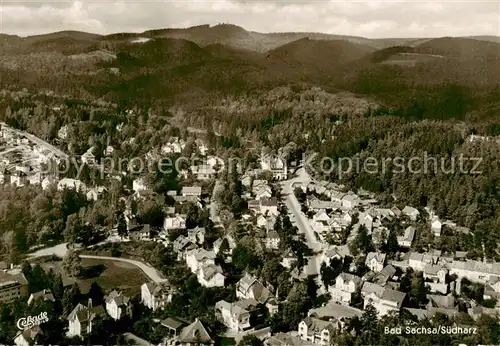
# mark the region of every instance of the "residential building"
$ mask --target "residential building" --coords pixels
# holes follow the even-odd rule
[[[80,191],[85,193],[87,189],[84,183],[79,180],[64,178],[58,182],[57,187],[58,191],[61,191],[65,189]]]
[[[473,260],[459,261],[454,260],[449,266],[449,271],[450,275],[456,274],[459,279],[466,278],[471,281],[474,282],[485,284],[489,281],[493,281],[495,277],[500,277],[500,262],[487,263]]]
[[[204,244],[206,231],[204,227],[201,227],[197,226],[196,228],[188,230],[188,238],[192,243],[201,245]]]
[[[279,248],[280,240],[279,234],[276,231],[272,230],[267,232],[266,243],[266,247],[267,249],[276,250]]]
[[[245,275],[237,282],[236,287],[236,297],[240,299],[254,299],[260,303],[265,304],[271,314],[275,313],[277,311],[278,307],[274,296],[269,289],[253,276],[245,272]]]
[[[404,234],[403,236],[398,236],[397,239],[398,245],[401,247],[410,248],[413,242],[415,235],[415,227],[411,226],[410,226],[405,229]]]
[[[190,324],[189,322],[183,319],[176,317],[169,317],[162,321],[161,320],[161,325],[165,327],[169,330],[169,336],[174,338],[180,335],[180,333],[184,327],[185,327]]]
[[[198,180],[207,180],[212,179],[215,177],[216,173],[215,169],[209,165],[199,165],[197,166],[191,166],[191,172],[195,175]]]
[[[28,299],[27,304],[30,305],[39,300],[55,302],[55,299],[51,291],[47,289],[44,289],[44,290],[30,294],[29,298]]]
[[[132,306],[130,298],[115,290],[113,290],[109,295],[105,297],[106,312],[115,320],[118,320],[125,316],[132,317]]]
[[[96,162],[96,158],[94,154],[93,155],[94,147],[92,147],[86,151],[81,157],[82,164],[83,163],[89,165],[94,165]]]
[[[193,196],[200,197],[202,193],[202,189],[201,186],[186,186],[181,189],[181,195],[184,196]]]
[[[198,282],[203,286],[208,288],[213,287],[224,287],[225,283],[225,276],[223,275],[223,271],[221,267],[217,265],[209,263],[210,264],[205,264],[201,266],[197,273]]]
[[[186,327],[182,329],[179,336],[175,340],[175,344],[179,346],[191,346],[210,345],[214,345],[215,343],[212,339],[203,325],[197,318],[193,323]]]
[[[7,273],[0,272],[0,303],[4,303],[6,304],[11,303],[18,298],[24,298],[28,297],[28,281],[22,273],[15,275]]]
[[[341,303],[348,304],[351,302],[352,295],[361,289],[362,282],[361,278],[355,275],[347,273],[342,273],[338,275],[335,282],[335,286],[330,286],[328,290],[333,300]]]
[[[223,300],[216,303],[215,307],[216,313],[219,319],[227,326],[230,331],[237,332],[243,331],[251,327],[250,320],[250,312],[240,306],[236,303],[229,303]]]
[[[231,253],[233,249],[236,248],[236,242],[232,236],[231,235],[227,235],[223,238],[219,238],[213,242],[213,252],[214,250],[215,254],[218,254],[220,250],[220,248],[224,240],[227,240],[229,246],[229,250]]]
[[[176,229],[185,229],[186,227],[186,219],[185,215],[177,214],[173,216],[167,216],[164,221],[164,226],[163,226],[166,231]]]
[[[331,338],[335,332],[339,327],[336,323],[328,321],[324,321],[320,319],[309,316],[300,322],[298,328],[298,334],[301,339],[307,341],[311,342],[314,344],[322,346],[329,346]]]
[[[442,228],[442,224],[440,220],[436,219],[434,219],[431,223],[431,231],[434,235],[436,237],[440,237],[441,235]]]
[[[78,304],[69,315],[67,319],[69,323],[67,335],[69,337],[83,337],[91,333],[94,320],[97,318],[103,317],[105,313],[102,306],[93,307],[91,299],[89,299],[88,306],[83,306],[82,304]]]
[[[208,251],[202,248],[198,248],[188,252],[186,255],[186,263],[188,267],[192,272],[196,274],[202,266],[210,264],[215,264],[216,255],[214,251]]]
[[[260,200],[260,212],[265,215],[272,215],[276,216],[279,215],[278,208],[278,202],[276,198],[264,198]]]
[[[406,293],[401,292],[386,288],[381,292],[371,292],[365,295],[364,300],[364,309],[369,304],[373,305],[378,312],[379,316],[384,316],[392,311],[400,311],[401,307],[406,296]]]
[[[285,268],[290,269],[291,269],[292,265],[299,259],[297,257],[293,252],[289,251],[283,255],[283,258],[281,263]]]
[[[439,260],[440,259],[439,255],[437,255],[430,253],[422,253],[410,252],[408,263],[408,264],[413,270],[418,271],[423,271],[426,265],[429,264],[436,264]]]
[[[386,258],[386,254],[381,253],[377,252],[371,252],[367,254],[365,261],[366,266],[372,271],[376,273],[381,271],[384,267],[385,262]]]
[[[373,281],[375,283],[382,286],[385,286],[389,280],[393,278],[396,273],[396,269],[391,265],[386,265],[379,273],[374,276]]]
[[[273,179],[278,180],[286,180],[288,175],[287,164],[286,160],[278,157],[274,157],[267,155],[262,155],[260,159],[261,171],[267,171],[271,172]]]
[[[436,282],[442,283],[442,284],[446,283],[446,277],[448,273],[448,269],[445,267],[439,264],[426,264],[424,267],[423,271],[423,275],[425,279],[430,279]]]
[[[280,333],[273,334],[267,341],[265,344],[267,346],[314,346],[313,342],[303,340],[301,339],[297,336],[292,336],[292,335],[288,333],[284,333],[280,332]]]
[[[144,283],[141,287],[141,303],[148,308],[154,311],[158,309],[162,309],[171,301],[174,291],[171,286],[167,283],[158,283],[150,282],[148,283]]]
[[[409,206],[405,206],[405,207],[402,211],[403,214],[409,217],[411,221],[416,221],[420,213],[417,209],[414,208]]]
[[[39,325],[38,325],[31,328],[24,330],[22,330],[18,331],[14,339],[14,344],[17,346],[29,346],[41,344],[38,341],[40,337],[44,334]]]

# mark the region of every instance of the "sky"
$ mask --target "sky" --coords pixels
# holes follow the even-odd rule
[[[359,1],[355,0],[318,0],[300,1],[284,0],[280,1],[266,0],[220,0],[114,1],[110,0],[90,1],[56,0],[52,1],[38,0],[25,1],[7,0],[0,0],[0,32],[24,36],[66,30],[76,30],[102,34],[121,32],[140,32],[151,29],[166,28],[181,28],[198,25],[226,23],[238,25],[248,30],[262,32],[277,32],[294,31],[317,32],[373,38],[394,37],[436,37],[443,36],[500,35],[500,0],[492,1],[426,1],[408,0],[404,1],[384,0]]]

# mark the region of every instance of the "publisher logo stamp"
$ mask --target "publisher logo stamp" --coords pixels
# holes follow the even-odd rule
[[[49,321],[48,314],[47,312],[43,312],[36,316],[31,316],[20,318],[17,322],[17,327],[21,330],[26,330],[38,325],[45,323]]]

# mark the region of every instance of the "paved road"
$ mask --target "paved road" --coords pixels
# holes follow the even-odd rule
[[[305,234],[308,246],[315,251],[320,251],[324,246],[317,240],[308,220],[301,210],[301,206],[293,192],[292,185],[295,182],[300,182],[307,183],[311,181],[310,177],[304,169],[299,169],[297,172],[298,177],[282,182],[282,194],[285,198],[285,204],[290,212],[294,215],[292,221],[299,229],[301,233]]]
[[[113,257],[100,256],[88,255],[80,255],[79,257],[83,259],[95,259],[108,260],[125,262],[136,266],[140,268],[145,274],[147,276],[154,282],[159,283],[167,281],[162,276],[155,268],[144,263],[139,261],[129,259]]]
[[[50,247],[41,249],[27,255],[30,259],[41,257],[54,255],[63,258],[66,254],[68,252],[67,243],[62,243],[64,244],[60,244]]]
[[[213,191],[209,208],[210,210],[210,218],[214,224],[216,224],[220,223],[220,218],[218,215],[218,206],[215,200],[215,197],[218,192],[217,191],[222,188],[221,184],[219,180],[218,179],[215,183]]]
[[[23,136],[35,143],[47,149],[53,153],[55,155],[60,158],[68,158],[69,156],[65,153],[49,143],[29,133],[15,129],[0,121],[0,125],[5,128],[10,130],[16,133],[20,136]]]

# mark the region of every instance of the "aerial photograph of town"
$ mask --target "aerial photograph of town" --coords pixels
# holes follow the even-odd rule
[[[0,345],[309,346],[425,346],[500,345],[500,1],[341,0],[301,1],[248,0],[160,1],[28,1],[0,0]]]

